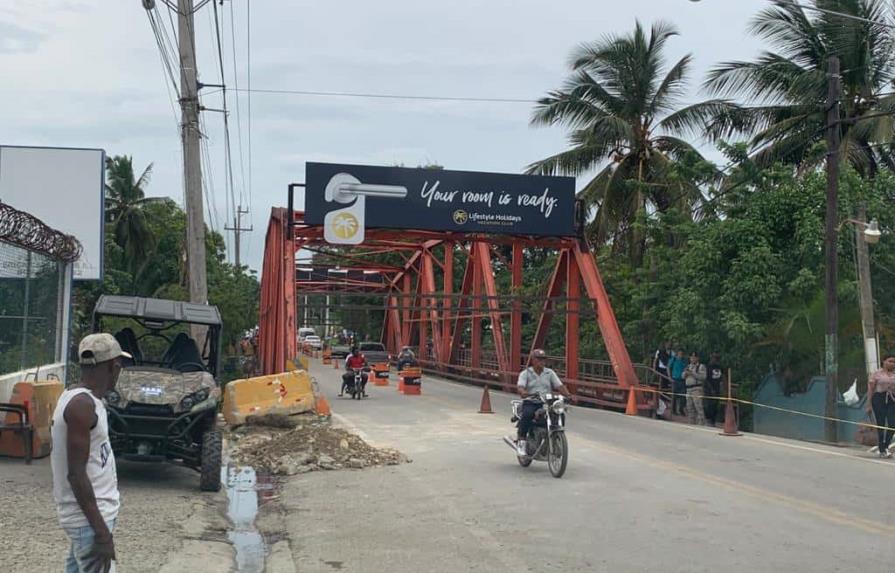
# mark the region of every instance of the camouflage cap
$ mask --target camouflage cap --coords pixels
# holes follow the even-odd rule
[[[123,351],[118,342],[111,334],[105,333],[91,334],[83,338],[79,345],[79,363],[82,365],[94,365],[109,361],[120,357],[133,358],[130,354]]]

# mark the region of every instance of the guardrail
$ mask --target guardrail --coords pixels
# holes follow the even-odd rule
[[[479,367],[474,367],[460,363],[446,363],[434,360],[420,360],[419,363],[425,372],[476,385],[499,389],[510,392],[515,391],[515,386],[519,371],[501,371],[483,356]],[[624,409],[631,389],[621,386],[613,377],[600,379],[595,375],[589,378],[580,376],[573,380],[558,373],[575,398],[580,403],[612,409]],[[658,404],[659,395],[657,391],[658,379],[656,384],[645,384],[635,387],[637,399],[637,409],[654,415]],[[591,361],[603,368],[608,367],[611,371],[611,363],[599,361]],[[556,357],[548,357],[548,365],[560,359]],[[637,391],[642,387],[644,391]]]

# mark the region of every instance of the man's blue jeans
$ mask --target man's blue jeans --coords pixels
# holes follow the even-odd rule
[[[74,528],[63,528],[71,542],[70,551],[65,563],[64,573],[93,573],[85,568],[80,560],[80,556],[88,551],[93,544],[95,534],[93,528],[87,524],[87,526]],[[116,520],[114,519],[106,523],[110,531],[114,530]]]

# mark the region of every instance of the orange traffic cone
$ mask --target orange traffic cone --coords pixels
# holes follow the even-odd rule
[[[738,423],[736,419],[736,413],[732,401],[728,399],[726,403],[725,416],[723,431],[720,435],[730,437],[734,437],[743,435],[738,430]]]
[[[487,384],[484,389],[481,401],[480,409],[477,413],[488,414],[492,414],[494,413],[491,406],[489,390]]]
[[[331,411],[330,406],[327,399],[322,394],[318,393],[316,397],[315,406],[315,411],[318,416],[323,416],[327,417],[331,415]]]
[[[638,412],[636,400],[636,394],[635,387],[631,386],[629,390],[628,400],[626,405],[625,414],[629,416],[637,416]]]

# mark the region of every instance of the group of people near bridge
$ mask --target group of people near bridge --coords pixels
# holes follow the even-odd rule
[[[719,400],[722,390],[725,369],[722,364],[720,352],[711,352],[708,362],[704,363],[696,350],[689,353],[679,347],[676,351],[671,341],[664,343],[654,354],[652,366],[659,376],[660,388],[663,392],[671,392],[671,409],[673,415],[687,416],[692,424],[715,426],[718,422],[720,409]],[[669,405],[663,402],[664,408]]]

